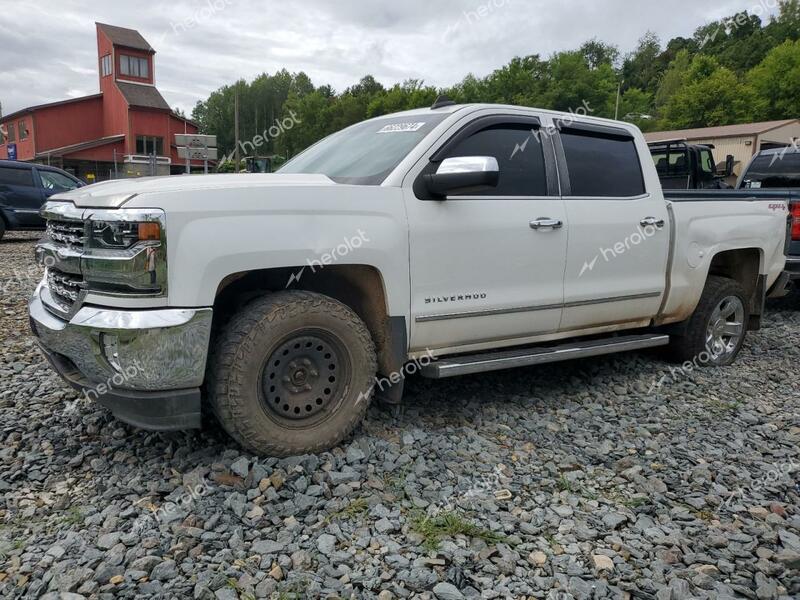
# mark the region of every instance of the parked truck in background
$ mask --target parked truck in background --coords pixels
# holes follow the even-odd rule
[[[786,269],[793,281],[800,279],[800,150],[795,146],[764,150],[755,155],[740,177],[737,183],[737,189],[762,192],[768,190],[778,194],[792,193],[789,199],[789,206],[792,222],[789,248],[787,250],[787,264]]]
[[[631,124],[521,107],[489,105],[457,106],[443,100],[431,108],[381,117],[345,129],[309,148],[274,174],[141,179],[102,183],[54,197],[44,210],[49,229],[36,251],[47,272],[30,301],[31,327],[55,369],[74,387],[94,394],[122,420],[148,429],[199,428],[203,411],[211,412],[237,441],[254,452],[281,456],[327,450],[347,437],[363,418],[375,391],[389,402],[400,402],[404,378],[414,364],[427,377],[440,378],[662,346],[672,359],[712,366],[731,365],[750,331],[759,328],[767,295],[783,287],[789,197],[751,192],[684,192],[666,199],[643,135]]]
[[[724,172],[718,172],[713,153],[714,145],[689,144],[684,140],[666,140],[668,141],[650,142],[649,147],[663,189],[667,190],[696,189],[729,189],[733,187],[724,181],[733,175],[734,159],[732,155],[727,155]]]

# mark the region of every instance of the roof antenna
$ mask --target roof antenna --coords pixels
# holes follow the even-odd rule
[[[436,100],[430,109],[434,110],[449,106],[453,106],[457,104],[446,95],[440,95]]]

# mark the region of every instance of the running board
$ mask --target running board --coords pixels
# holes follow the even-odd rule
[[[669,335],[652,335],[623,336],[556,346],[519,349],[515,350],[447,358],[436,361],[422,368],[421,372],[423,376],[436,379],[543,364],[629,351],[664,346],[670,342]]]

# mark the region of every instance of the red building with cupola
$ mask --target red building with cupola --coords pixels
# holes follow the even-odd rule
[[[185,162],[178,157],[174,134],[199,132],[195,123],[175,114],[156,87],[154,50],[137,30],[96,23],[100,93],[94,95],[30,107],[0,117],[0,159],[11,159],[49,164],[63,168],[90,182],[121,177],[136,177],[155,173],[161,175],[185,173]],[[192,167],[202,167],[202,162],[193,160]]]

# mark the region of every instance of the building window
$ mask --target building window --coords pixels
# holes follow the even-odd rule
[[[5,144],[6,130],[6,126],[2,124],[0,124],[0,145],[1,145]]]
[[[27,139],[29,134],[25,121],[19,121],[19,140],[21,141]]]
[[[110,54],[102,57],[101,60],[101,76],[104,77],[111,75],[112,71],[112,58]]]
[[[140,78],[149,78],[148,60],[146,58],[142,58],[125,55],[120,55],[120,70],[121,74]]]
[[[10,123],[7,123],[7,141],[10,142],[16,142],[14,125],[12,122],[8,122]]]
[[[154,153],[158,156],[163,156],[163,137],[140,136],[136,136],[136,154],[143,155],[149,155]]]

